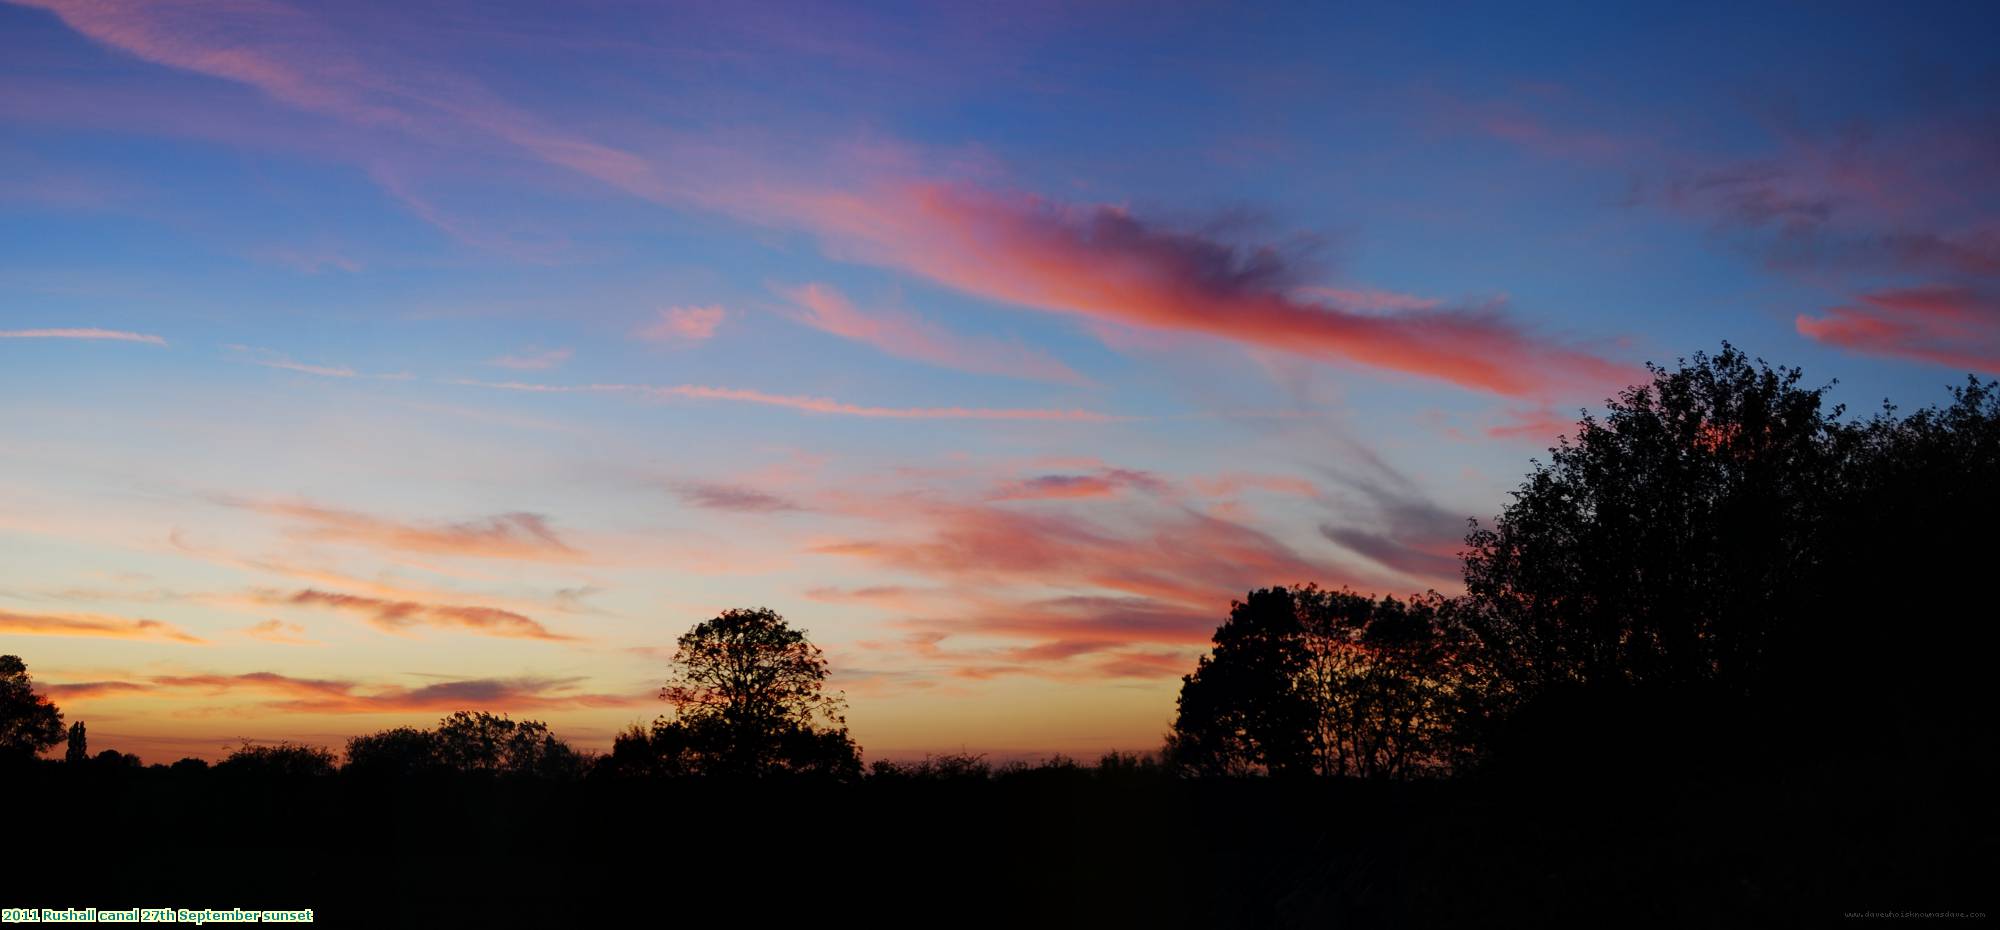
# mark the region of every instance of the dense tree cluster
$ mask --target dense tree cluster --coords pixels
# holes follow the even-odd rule
[[[1827,387],[1804,387],[1799,369],[1774,368],[1726,346],[1674,369],[1650,366],[1651,380],[1610,399],[1602,419],[1588,415],[1535,467],[1491,527],[1475,526],[1466,539],[1463,596],[1424,595],[1407,603],[1305,587],[1251,592],[1216,632],[1213,650],[1184,681],[1168,755],[1187,771],[1404,777],[1451,770],[1510,740],[1554,737],[1576,752],[1602,738],[1654,739],[1644,728],[1660,719],[1699,720],[1715,739],[1779,716],[1786,733],[1800,735],[1860,724],[1930,731],[1928,748],[1971,743],[1991,703],[1975,684],[1993,645],[1992,624],[1972,582],[1991,561],[1983,538],[2000,517],[2000,390],[1975,378],[1952,392],[1952,404],[1899,417],[1892,407],[1858,421],[1826,403]]]
[[[1178,722],[1168,739],[1167,756],[1179,765],[1196,773],[1403,777],[1445,770],[1462,751],[1460,723],[1484,694],[1475,643],[1461,636],[1451,620],[1452,603],[1432,593],[1406,602],[1389,596],[1378,600],[1343,590],[1331,591],[1307,585],[1250,592],[1216,633],[1214,649],[1184,681]]]
[[[545,723],[531,720],[515,721],[501,714],[461,711],[443,718],[434,730],[401,727],[349,739],[346,751],[346,767],[354,773],[375,776],[406,776],[440,774],[524,776],[561,779],[579,777],[589,765],[589,759],[552,734]]]

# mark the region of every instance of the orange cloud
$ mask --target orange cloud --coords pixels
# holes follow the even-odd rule
[[[442,628],[459,628],[497,637],[568,641],[576,638],[552,633],[536,620],[515,612],[492,607],[436,604],[392,600],[313,589],[305,589],[286,595],[260,591],[261,600],[268,603],[323,607],[366,614],[371,624],[386,632],[399,633],[418,625]]]
[[[872,346],[889,355],[963,371],[1077,385],[1088,383],[1082,375],[1046,354],[1012,344],[957,336],[917,317],[886,312],[863,313],[829,285],[811,284],[780,291],[801,310],[796,319],[810,326],[841,337]]]
[[[274,643],[289,645],[319,645],[321,644],[306,637],[304,628],[300,625],[273,619],[268,619],[237,632],[248,637]]]
[[[1214,238],[1156,227],[1117,206],[1064,204],[1029,195],[1002,194],[955,183],[890,183],[860,194],[811,191],[768,197],[768,208],[804,220],[828,236],[839,255],[901,268],[977,296],[1112,323],[1196,333],[1304,356],[1345,361],[1508,395],[1539,394],[1557,387],[1630,381],[1628,367],[1533,338],[1492,307],[1461,310],[1405,309],[1395,313],[1369,313],[1299,294],[1294,265],[1275,247],[1240,248]]]
[[[122,681],[99,681],[62,684],[38,684],[37,689],[55,702],[80,702],[108,696],[148,691],[149,687],[145,684]]]
[[[466,679],[436,682],[415,688],[341,680],[304,679],[271,672],[155,676],[135,681],[111,681],[48,685],[43,690],[70,701],[84,701],[104,697],[144,694],[172,697],[183,694],[213,697],[248,691],[274,698],[257,705],[266,710],[288,713],[329,714],[369,714],[476,709],[506,711],[572,708],[608,708],[645,706],[655,699],[654,694],[628,695],[576,692],[579,678]]]
[[[550,526],[546,516],[525,512],[511,512],[476,520],[438,524],[416,524],[400,522],[301,500],[245,500],[223,497],[220,502],[294,520],[300,525],[294,533],[303,538],[433,554],[508,559],[551,561],[577,561],[585,555],[563,541]]]
[[[175,642],[190,644],[206,644],[205,640],[190,634],[171,624],[149,619],[132,620],[88,614],[24,614],[0,610],[0,632],[36,635],[110,638]]]
[[[659,310],[655,321],[639,330],[637,334],[642,339],[657,342],[697,342],[711,338],[727,313],[720,305],[671,307]]]
[[[556,385],[515,382],[485,382],[469,380],[456,380],[449,383],[492,389],[540,393],[581,393],[626,394],[655,398],[682,398],[729,401],[773,406],[813,413],[871,418],[904,419],[964,419],[975,420],[1107,422],[1122,418],[1085,410],[978,408],[954,407],[881,407],[858,405],[821,397],[770,394],[762,391],[690,385],[664,386],[625,384]]]
[[[166,346],[166,341],[161,336],[95,328],[53,328],[48,329],[0,330],[0,339],[62,339],[127,341]]]

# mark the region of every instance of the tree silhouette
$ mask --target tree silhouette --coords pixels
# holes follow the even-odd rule
[[[30,759],[64,739],[61,712],[44,697],[36,693],[24,662],[16,655],[0,655],[0,761],[19,761]]]
[[[1602,420],[1588,417],[1530,474],[1493,526],[1470,533],[1461,616],[1504,686],[1493,691],[1520,756],[1637,754],[1649,760],[1696,757],[1729,740],[1735,753],[1768,752],[1777,744],[1828,753],[1860,731],[1895,733],[1874,755],[1931,767],[1940,754],[1991,753],[1987,660],[1995,649],[1990,596],[1979,582],[1991,569],[1990,533],[2000,522],[2000,389],[1974,377],[1952,392],[1952,404],[1899,417],[1891,407],[1857,422],[1826,402],[1826,387],[1805,388],[1801,372],[1752,360],[1726,343],[1715,357],[1698,354],[1674,369],[1650,365],[1651,381],[1620,393]]]
[[[231,775],[275,777],[299,777],[331,774],[335,768],[335,757],[325,748],[287,742],[266,745],[254,745],[247,743],[235,750],[215,767],[217,771]]]
[[[543,721],[512,721],[504,715],[461,711],[442,719],[435,733],[436,755],[445,769],[468,774],[495,774],[563,778],[579,776],[584,766],[584,758],[566,743],[554,736]]]
[[[567,778],[579,777],[588,764],[584,756],[551,733],[543,721],[514,721],[505,716],[481,712],[459,711],[442,719],[436,730],[423,730],[407,726],[349,738],[345,770],[357,775],[403,777],[442,773]]]
[[[660,696],[674,707],[674,717],[657,719],[649,732],[630,730],[614,744],[613,761],[624,759],[628,767],[665,773],[752,776],[786,772],[819,774],[847,778],[859,775],[859,755],[846,730],[843,698],[823,691],[829,669],[821,651],[773,610],[762,608],[728,610],[681,635],[670,674]]]
[[[1675,371],[1649,364],[1652,380],[1612,398],[1603,421],[1587,415],[1531,473],[1492,527],[1471,532],[1464,577],[1482,632],[1522,686],[1710,683],[1738,691],[1751,688],[1768,660],[1772,643],[1809,620],[1815,611],[1815,564],[1844,485],[1854,437],[1824,405],[1825,388],[1801,388],[1801,372],[1752,361],[1728,344],[1713,358],[1699,353]]]
[[[434,732],[405,726],[350,738],[347,744],[344,771],[358,775],[404,777],[440,772],[444,767],[440,756],[437,736]]]
[[[84,721],[75,721],[68,730],[65,763],[80,764],[89,761],[86,730]]]
[[[1470,642],[1450,632],[1448,602],[1433,593],[1407,602],[1305,586],[1259,590],[1233,605],[1230,618],[1215,632],[1213,649],[1183,681],[1178,714],[1168,739],[1167,757],[1174,765],[1201,774],[1346,775],[1396,778],[1446,770],[1458,754],[1458,723],[1479,680]]]

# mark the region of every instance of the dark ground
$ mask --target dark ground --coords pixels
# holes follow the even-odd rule
[[[1157,772],[1022,772],[988,781],[733,784],[698,781],[592,780],[573,784],[469,779],[373,782],[346,775],[276,781],[217,772],[82,771],[50,763],[6,776],[7,820],[16,854],[0,893],[4,906],[313,908],[318,922],[338,926],[778,925],[782,924],[1272,927],[1421,926],[1766,926],[1842,924],[1844,911],[1991,911],[1998,855],[1990,770],[1921,778],[1846,768],[1778,767],[1743,776],[1720,764],[1613,779],[1585,769],[1407,784],[1174,779]]]

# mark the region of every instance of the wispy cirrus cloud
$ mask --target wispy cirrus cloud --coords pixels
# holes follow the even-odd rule
[[[545,561],[581,561],[587,556],[561,538],[545,515],[528,512],[513,512],[465,521],[424,523],[396,520],[299,499],[250,499],[223,496],[214,499],[221,503],[292,521],[292,534],[300,538],[441,555]]]
[[[1407,477],[1370,452],[1355,445],[1348,472],[1332,476],[1355,494],[1345,498],[1339,515],[1322,521],[1320,531],[1325,538],[1408,578],[1433,587],[1449,589],[1461,584],[1461,559],[1468,516],[1440,505]]]
[[[406,373],[372,374],[360,372],[348,366],[299,362],[286,354],[272,349],[236,344],[228,344],[223,347],[251,364],[268,368],[311,375],[319,377],[344,379],[363,378],[382,380],[408,380],[411,376]]]
[[[318,607],[363,614],[371,625],[386,632],[401,634],[419,626],[465,630],[489,636],[554,641],[572,641],[575,637],[553,633],[536,620],[517,612],[493,607],[392,600],[309,588],[288,593],[265,591],[256,592],[262,602],[277,605]]]
[[[473,81],[414,63],[390,68],[369,60],[367,49],[345,46],[309,13],[271,3],[205,12],[137,4],[80,4],[37,0],[83,34],[147,60],[248,84],[289,105],[371,127],[503,142],[514,149],[656,203],[714,209],[754,221],[815,231],[836,257],[901,269],[982,298],[1112,324],[1191,334],[1516,396],[1630,381],[1632,369],[1534,333],[1495,303],[1462,308],[1405,308],[1385,313],[1298,294],[1306,274],[1295,256],[1276,244],[1239,245],[1206,231],[1172,228],[1115,205],[1075,203],[963,183],[912,179],[908,170],[886,180],[788,185],[778,165],[704,153],[698,170],[668,177],[648,157],[573,134],[507,103]],[[868,337],[907,353],[962,362],[969,357],[917,329],[876,326]],[[675,308],[705,312],[656,324],[670,339],[705,338],[714,332],[708,308]],[[876,416],[938,417],[946,414],[804,403],[793,397],[781,402],[798,408]],[[857,319],[828,322],[854,331]]]
[[[175,625],[152,619],[129,619],[91,614],[31,614],[0,610],[0,632],[29,635],[93,637],[193,644],[207,644],[206,640],[188,633]]]
[[[915,315],[886,311],[862,311],[830,285],[814,283],[779,290],[798,310],[795,316],[800,322],[839,337],[867,344],[889,355],[956,370],[1075,385],[1089,383],[1082,375],[1045,353],[1014,344],[956,335]]]
[[[774,394],[755,390],[693,385],[594,384],[560,385],[519,382],[488,382],[460,379],[448,383],[496,390],[557,394],[619,394],[655,399],[678,398],[735,402],[785,408],[810,413],[885,419],[964,419],[969,420],[1107,422],[1124,418],[1081,409],[1065,409],[950,407],[886,407],[854,404],[825,397]]]
[[[785,497],[744,485],[707,482],[683,482],[674,485],[673,491],[682,502],[696,508],[746,513],[769,513],[804,510],[803,506]]]
[[[121,341],[166,346],[168,342],[161,336],[141,333],[88,327],[84,328],[60,328],[0,330],[0,339],[55,339]]]
[[[660,196],[665,186],[650,165],[632,153],[576,137],[509,103],[479,83],[424,62],[383,59],[384,50],[350,40],[315,13],[276,2],[240,2],[193,6],[125,0],[78,2],[71,0],[14,0],[20,4],[51,10],[69,27],[98,42],[147,61],[247,85],[284,104],[370,128],[398,131],[422,139],[496,140],[530,156],[642,196]]]
[[[1564,416],[1551,407],[1540,407],[1530,409],[1505,411],[1502,421],[1485,427],[1482,433],[1486,438],[1529,441],[1546,444],[1568,433],[1577,426],[1578,418],[1574,415]]]

